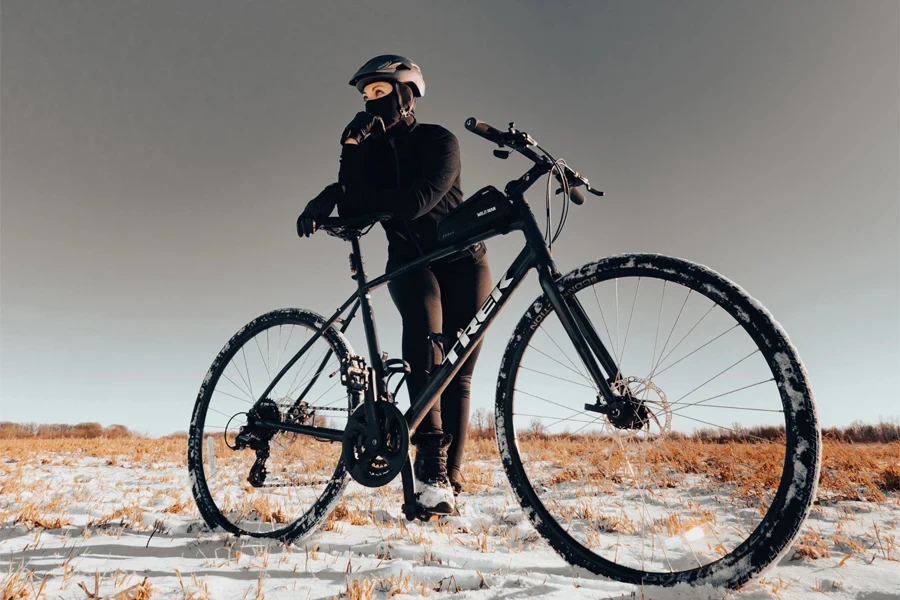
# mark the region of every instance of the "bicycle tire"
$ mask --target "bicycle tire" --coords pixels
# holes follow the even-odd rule
[[[731,552],[718,560],[694,569],[667,573],[636,569],[602,558],[578,542],[553,518],[533,488],[522,463],[515,429],[512,425],[513,399],[520,360],[538,326],[553,310],[545,293],[532,303],[515,328],[502,358],[496,393],[496,435],[503,466],[511,485],[532,525],[567,562],[615,580],[638,585],[673,586],[679,584],[706,584],[736,588],[774,564],[790,547],[804,521],[815,496],[820,467],[821,439],[815,402],[805,368],[784,330],[766,309],[738,286],[707,267],[681,259],[655,254],[624,254],[592,261],[558,279],[558,289],[566,299],[587,286],[618,277],[646,275],[679,283],[722,300],[720,306],[731,314],[757,343],[776,381],[784,409],[787,451],[779,485],[770,508],[753,532]]]

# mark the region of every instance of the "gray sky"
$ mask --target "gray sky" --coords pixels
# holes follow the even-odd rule
[[[380,53],[403,53],[421,65],[429,87],[416,112],[420,121],[443,124],[460,138],[466,195],[489,183],[500,187],[529,166],[522,160],[495,161],[487,143],[463,129],[469,115],[503,127],[512,119],[608,194],[575,208],[553,254],[564,271],[595,257],[629,251],[659,251],[704,263],[733,279],[767,306],[787,330],[809,369],[825,426],[900,415],[900,265],[898,179],[900,124],[900,8],[896,1],[618,2],[384,2],[365,8],[355,3],[2,0],[0,63],[0,268],[3,420],[120,423],[154,434],[186,428],[198,387],[216,352],[243,323],[272,308],[297,305],[329,314],[352,290],[347,271],[348,246],[331,237],[296,238],[294,220],[306,202],[337,176],[340,131],[363,104],[348,78],[367,58]],[[538,286],[531,278],[491,330],[475,375],[473,408],[492,406],[500,352]],[[374,296],[383,346],[399,356],[399,318],[385,289]],[[510,263],[522,242],[508,235],[488,242],[495,276]],[[383,232],[363,240],[370,274],[381,273],[386,253]],[[541,190],[529,196],[541,208]]]

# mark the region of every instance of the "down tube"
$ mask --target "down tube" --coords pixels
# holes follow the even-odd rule
[[[506,302],[511,297],[533,265],[533,254],[527,246],[517,257],[513,263],[506,271],[481,307],[445,356],[443,361],[428,380],[424,387],[414,400],[405,415],[410,431],[414,432],[450,381],[471,353],[472,349],[480,340]]]

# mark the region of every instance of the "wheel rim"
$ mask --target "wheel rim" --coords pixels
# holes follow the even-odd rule
[[[203,441],[201,447],[203,482],[224,526],[238,533],[274,536],[293,530],[298,522],[329,497],[345,478],[340,443],[317,440],[310,436],[285,432],[273,432],[268,443],[268,455],[263,462],[266,472],[264,480],[254,487],[248,479],[254,464],[260,464],[253,448],[236,449],[237,435],[248,422],[248,412],[254,409],[257,399],[284,366],[314,335],[314,328],[302,318],[261,321],[245,333],[232,350],[224,353],[212,370],[202,414]],[[350,401],[338,374],[342,353],[327,336],[320,336],[281,378],[267,397],[277,406],[279,418],[303,424],[343,429],[350,409]]]
[[[770,509],[783,500],[785,457],[792,435],[785,436],[784,396],[778,386],[779,373],[772,369],[771,349],[741,323],[745,320],[717,305],[716,290],[682,280],[674,273],[644,271],[616,279],[604,274],[575,293],[604,343],[619,363],[625,380],[613,385],[619,390],[630,388],[654,403],[656,416],[643,430],[629,430],[614,426],[607,416],[584,410],[584,404],[593,402],[597,392],[554,313],[523,331],[516,371],[506,389],[512,412],[504,417],[505,442],[510,442],[532,504],[555,521],[587,560],[617,568],[617,578],[639,580],[675,581],[673,574],[702,571],[743,547]],[[719,415],[731,413],[745,426],[775,425],[781,430],[781,438],[769,440],[767,431],[738,431]],[[685,436],[696,427],[716,430],[735,441],[717,444]],[[744,347],[728,339],[739,332],[745,341]],[[697,362],[705,365],[709,376],[701,377]],[[567,425],[571,435],[565,440],[561,434]],[[649,306],[652,319],[641,318]]]

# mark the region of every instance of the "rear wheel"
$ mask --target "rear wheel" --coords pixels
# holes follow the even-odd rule
[[[340,365],[353,353],[342,333],[330,326],[297,360],[263,400],[258,398],[280,371],[325,323],[322,317],[312,312],[298,309],[280,309],[254,319],[234,335],[217,356],[203,382],[196,401],[189,434],[188,461],[194,497],[207,524],[240,535],[286,539],[296,539],[312,533],[333,509],[349,480],[341,455],[341,443],[247,424],[256,416],[268,421],[288,421],[305,425],[343,429],[355,404],[340,380]]]
[[[813,501],[818,477],[821,443],[813,396],[804,367],[786,335],[771,315],[742,289],[707,268],[683,260],[656,255],[622,255],[592,262],[566,275],[557,283],[565,299],[579,301],[601,340],[619,364],[621,375],[610,384],[620,400],[608,415],[597,411],[599,392],[547,299],[542,295],[522,318],[503,356],[496,400],[496,431],[504,468],[532,524],[568,562],[628,583],[669,586],[682,583],[738,586],[763,570],[789,548]]]

